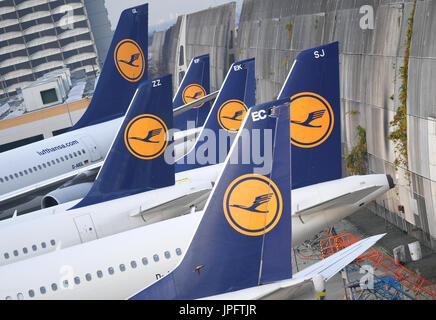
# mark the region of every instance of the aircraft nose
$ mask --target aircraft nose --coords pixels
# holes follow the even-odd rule
[[[390,189],[394,188],[395,186],[392,176],[389,174],[386,175],[389,185]]]

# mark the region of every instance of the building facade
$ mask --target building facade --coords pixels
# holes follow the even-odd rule
[[[72,72],[84,69],[87,74],[99,72],[111,40],[110,26],[103,0],[5,0],[0,2],[0,98],[16,95],[16,88],[22,88],[51,70],[66,67]],[[90,16],[95,18],[95,23],[91,25]],[[88,7],[91,13],[88,13]]]

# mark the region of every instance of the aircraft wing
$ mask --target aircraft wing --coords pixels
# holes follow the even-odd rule
[[[366,197],[380,188],[384,186],[373,186],[367,188],[344,194],[335,198],[322,202],[310,207],[304,208],[295,212],[296,215],[307,215],[334,207],[340,207],[353,204]]]
[[[219,92],[219,90],[218,90],[198,99],[186,104],[174,109],[173,112],[174,116],[176,116],[192,109],[204,103],[215,99]]]
[[[371,247],[381,238],[386,234],[381,234],[375,236],[369,237],[358,242],[334,254],[327,258],[316,263],[293,275],[292,279],[279,281],[273,283],[227,293],[203,298],[203,299],[224,300],[231,300],[235,299],[242,300],[256,300],[279,299],[302,299],[310,297],[314,290],[313,277],[319,275],[326,281],[328,280]]]
[[[315,274],[319,274],[327,281],[346,266],[353,261],[376,243],[381,238],[387,234],[385,233],[366,238],[357,242],[326,258],[312,265],[293,275],[293,279],[299,279],[312,276]]]

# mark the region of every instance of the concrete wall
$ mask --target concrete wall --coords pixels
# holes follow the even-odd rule
[[[250,0],[244,0],[239,25],[237,43],[238,59],[256,57],[257,102],[268,101],[276,96],[298,52],[304,49],[334,41],[340,41],[341,105],[343,156],[356,144],[356,128],[359,124],[367,130],[368,168],[370,173],[390,173],[398,186],[378,201],[378,206],[385,206],[390,212],[391,220],[427,244],[436,248],[436,106],[436,91],[432,88],[436,74],[436,1],[426,0],[417,0],[410,50],[407,106],[409,171],[405,168],[395,171],[393,164],[395,158],[393,144],[386,138],[391,130],[389,125],[399,105],[398,99],[401,81],[398,70],[403,64],[406,41],[406,33],[413,6],[413,0]],[[359,12],[363,5],[370,5],[374,14],[374,28],[361,29],[361,20],[367,12]],[[405,205],[405,215],[398,213],[398,204]],[[411,179],[407,179],[407,170]]]
[[[187,15],[186,26],[186,33],[182,35],[180,32],[182,17],[178,17],[176,24],[167,30],[155,33],[149,50],[150,54],[150,78],[170,73],[174,74],[178,62],[177,51],[177,46],[179,37],[185,37],[186,48],[185,49],[185,59],[188,65],[192,57],[204,54],[209,53],[210,57],[211,91],[218,90],[232,62],[231,54],[233,53],[234,45],[231,41],[234,36],[236,2],[230,2],[230,3]],[[174,93],[177,88],[176,77],[173,77],[174,89]]]

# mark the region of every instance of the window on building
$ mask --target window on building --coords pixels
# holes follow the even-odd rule
[[[55,89],[53,88],[51,89],[45,90],[40,92],[41,97],[44,105],[53,103],[58,101],[58,97]]]

